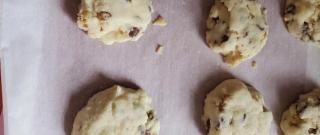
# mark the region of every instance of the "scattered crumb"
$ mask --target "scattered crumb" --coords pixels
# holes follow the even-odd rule
[[[158,17],[153,21],[153,25],[162,26],[166,26],[167,25],[167,21],[160,15],[158,15]]]
[[[158,55],[162,55],[163,53],[164,47],[162,45],[158,44],[156,47],[155,51]]]
[[[254,59],[251,63],[251,67],[254,68],[258,67],[257,66],[257,64],[255,60]]]

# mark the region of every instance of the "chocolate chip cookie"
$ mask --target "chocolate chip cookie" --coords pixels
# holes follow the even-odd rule
[[[222,55],[224,62],[232,66],[237,65],[243,61],[251,58],[257,54],[263,48],[266,43],[268,34],[268,26],[266,22],[266,9],[262,7],[259,0],[215,0],[214,4],[211,9],[207,22],[206,40],[209,46],[214,51]]]
[[[264,102],[262,97],[258,91],[252,87],[245,84],[239,80],[235,79],[230,79],[232,80],[227,80],[218,85],[217,87],[208,94],[205,100],[204,113],[202,118],[209,135],[269,135],[270,128],[272,119],[272,113],[267,110],[264,106]]]
[[[87,104],[76,116],[73,127],[72,134],[70,135],[159,135],[160,125],[151,106],[151,100],[146,94],[143,90],[135,90],[118,86],[114,86],[110,88],[99,93],[95,95],[89,100]]]
[[[283,113],[281,123],[280,125],[282,130],[285,134],[286,135],[320,135],[320,89],[317,89],[311,92],[300,96],[299,100],[290,106],[288,110],[287,110]]]
[[[139,39],[143,34],[151,20],[151,15],[153,11],[152,6],[152,0],[82,0],[80,7],[80,10],[78,14],[77,25],[78,23],[79,28],[83,30],[92,38],[98,39],[104,42],[105,44],[110,45],[116,42],[135,41]]]
[[[284,14],[284,20],[288,30],[293,36],[303,41],[308,43],[312,43],[319,47],[320,47],[320,1],[316,0],[287,0],[285,9]]]

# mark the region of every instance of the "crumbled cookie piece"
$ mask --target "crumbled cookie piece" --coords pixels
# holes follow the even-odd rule
[[[167,25],[167,21],[160,15],[158,15],[158,17],[153,21],[153,25],[162,26],[166,26]]]
[[[156,47],[155,51],[158,55],[162,55],[163,53],[164,47],[162,45],[158,44]]]

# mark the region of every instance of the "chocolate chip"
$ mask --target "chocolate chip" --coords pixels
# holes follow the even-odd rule
[[[209,133],[209,131],[211,127],[210,119],[209,118],[206,122],[206,129]]]
[[[97,12],[97,16],[99,20],[105,20],[113,16],[112,15],[112,14],[108,12],[104,11],[102,11],[98,13]]]
[[[219,120],[219,122],[224,123],[225,121],[223,117],[222,116]]]
[[[153,120],[154,118],[154,112],[153,111],[149,111],[148,113],[147,111],[148,120]]]
[[[264,7],[262,7],[261,10],[264,14],[266,12],[266,8]]]
[[[219,120],[219,121],[216,126],[215,128],[217,131],[221,129],[224,124],[225,126],[225,120],[222,116]]]
[[[317,134],[318,127],[314,128],[309,128],[309,131],[308,129],[309,134]]]
[[[304,22],[302,28],[302,32],[304,35],[308,35],[310,30],[309,26],[307,22]]]
[[[247,114],[245,113],[242,118],[242,122],[244,122],[246,120]]]
[[[247,37],[248,36],[248,32],[245,32],[244,37]]]
[[[285,10],[285,14],[294,14],[296,9],[296,6],[292,4],[290,4],[290,6],[289,4]]]
[[[219,19],[219,17],[213,17],[211,18],[214,23],[217,23]]]
[[[140,30],[136,27],[135,27],[131,28],[131,29],[129,33],[129,36],[132,37],[133,37],[137,36]]]
[[[152,10],[151,6],[148,6],[149,12],[152,12]]]
[[[233,119],[231,119],[229,125],[232,125],[233,123]]]
[[[227,35],[223,35],[221,42],[226,42],[229,38]]]
[[[249,15],[251,20],[252,19],[256,17],[251,13]]]
[[[268,109],[265,107],[263,107],[263,112],[268,112]],[[257,98],[256,101],[258,101]]]
[[[141,135],[151,135],[150,130],[150,129],[145,130],[144,126],[141,125],[138,127],[138,131],[139,130]]]
[[[264,31],[264,28],[261,26],[257,24],[255,25],[257,26],[259,30]]]

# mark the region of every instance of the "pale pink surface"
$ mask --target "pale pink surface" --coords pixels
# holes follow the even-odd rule
[[[0,135],[4,135],[4,130],[3,119],[3,115],[1,113],[0,118]]]
[[[263,4],[268,9],[268,21],[270,28],[270,33],[268,43],[258,56],[253,59],[257,61],[257,69],[250,68],[250,61],[243,63],[239,67],[232,69],[223,64],[219,55],[213,53],[206,45],[203,38],[204,37],[205,23],[211,4],[210,0],[154,0],[155,11],[165,17],[168,21],[168,25],[162,28],[150,25],[144,36],[137,42],[131,42],[109,46],[105,46],[100,42],[89,38],[78,28],[73,20],[76,15],[78,0],[8,0],[2,1],[1,16],[1,43],[4,73],[5,101],[6,135],[55,135],[70,134],[73,120],[76,113],[86,102],[91,95],[115,83],[125,84],[131,86],[136,85],[146,90],[153,99],[153,103],[161,123],[161,135],[199,135],[204,134],[200,119],[202,112],[202,106],[205,94],[211,90],[220,82],[228,78],[239,78],[256,87],[263,95],[269,109],[274,112],[275,119],[272,129],[272,135],[278,135],[278,124],[281,113],[299,94],[305,92],[305,88],[320,82],[319,61],[319,49],[307,46],[295,39],[287,33],[280,16],[280,0],[264,0]],[[158,43],[164,45],[164,53],[161,57],[153,51]]]

